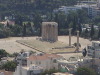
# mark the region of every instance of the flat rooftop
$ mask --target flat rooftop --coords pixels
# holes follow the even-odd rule
[[[100,43],[100,41],[91,41],[95,43]]]

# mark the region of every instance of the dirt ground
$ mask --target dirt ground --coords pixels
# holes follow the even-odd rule
[[[91,41],[88,40],[83,38],[79,38],[79,42],[81,45],[81,49],[85,48],[86,46],[87,48],[87,45],[91,44]],[[59,36],[58,40],[59,38],[59,41],[63,42],[67,44],[69,44],[69,36]],[[71,44],[73,44],[77,42],[77,37],[76,36],[72,36],[71,39]]]
[[[74,47],[70,47],[69,49],[69,46],[64,43],[60,42],[61,41],[53,42],[54,43],[50,42],[43,41],[37,40],[18,40],[17,42],[24,45],[35,49],[41,52],[48,53],[64,53],[73,52],[77,49]]]
[[[29,51],[29,50],[36,51],[36,50],[33,49],[20,44],[15,41],[20,40],[34,40],[38,37],[23,37],[25,38],[19,37],[9,37],[11,38],[0,39],[0,49],[4,49],[8,52],[10,53],[19,52],[22,50]],[[81,49],[82,48],[83,48],[87,46],[88,44],[92,44],[91,43],[90,41],[86,39],[80,38]],[[59,41],[66,43],[67,46],[69,42],[69,37],[67,36],[59,36],[58,40],[59,38]],[[74,35],[72,38],[72,44],[76,42],[77,40],[75,39],[77,39]],[[39,51],[37,51],[37,52],[38,52]]]
[[[71,57],[74,57],[78,59],[79,58],[83,56],[82,53],[67,53],[63,54],[57,54],[63,57],[67,60]]]

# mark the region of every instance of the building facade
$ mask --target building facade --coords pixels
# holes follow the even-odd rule
[[[67,14],[71,11],[76,11],[83,8],[79,7],[73,6],[66,7],[68,6],[61,6],[61,7],[53,11],[56,12],[61,11]]]
[[[97,0],[97,7],[99,7],[100,9],[100,0]]]
[[[18,66],[17,67],[16,72],[15,70],[14,75],[41,75],[41,72],[43,72],[43,68],[39,66],[33,64],[33,65],[28,66],[24,66],[24,67],[20,65]]]
[[[37,54],[39,55],[32,55],[27,58],[27,65],[26,66],[24,65],[19,64],[16,69],[14,75],[41,75],[41,73],[47,70],[54,69],[58,69],[58,65],[57,60],[62,59],[62,57],[58,55],[54,54],[39,54],[41,55]],[[19,62],[22,63],[24,62]]]
[[[54,54],[44,54],[42,55],[34,56],[30,56],[27,60],[27,66],[29,66],[33,64],[43,67],[43,71],[53,69],[58,69],[58,65],[57,60],[61,59],[62,57],[58,55]]]
[[[29,52],[22,52],[21,54],[20,52],[16,58],[17,63],[20,63],[24,66],[28,65],[27,64],[27,58],[32,54]]]
[[[94,41],[93,40],[92,45],[89,45],[87,46],[88,56],[95,58],[100,58],[100,41]]]

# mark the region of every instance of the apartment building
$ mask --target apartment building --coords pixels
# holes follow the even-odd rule
[[[88,55],[89,57],[100,58],[100,41],[94,41],[93,40],[92,45],[88,45],[87,47]]]
[[[29,57],[27,60],[27,66],[29,66],[33,64],[43,67],[44,72],[45,70],[54,69],[52,68],[58,69],[58,65],[57,60],[61,59],[62,57],[58,55],[54,54],[42,54],[44,55],[40,55],[34,56],[34,55]]]
[[[42,72],[46,70],[54,69],[58,69],[58,65],[57,60],[61,59],[64,57],[54,54],[39,54],[35,55],[35,54],[28,57],[27,58],[25,64],[27,61],[27,65],[26,66],[21,64],[25,63],[23,62],[22,61],[23,60],[19,60],[21,61],[20,63],[17,67],[15,71],[14,75],[41,75]]]

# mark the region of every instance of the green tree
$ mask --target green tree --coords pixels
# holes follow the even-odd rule
[[[17,65],[18,64],[12,61],[9,61],[3,65],[3,68],[7,71],[15,71],[15,69]]]
[[[72,28],[72,32],[75,36],[75,33],[77,29],[77,24],[78,20],[76,19],[78,19],[75,15],[74,19]]]
[[[23,36],[26,36],[26,24],[24,24],[23,27]]]
[[[28,22],[27,25],[29,27],[31,27],[31,22]]]
[[[95,33],[93,24],[92,23],[90,35],[91,39],[93,39],[94,33]]]
[[[13,33],[12,35],[15,36],[22,36],[22,29],[23,31],[22,26],[16,25],[12,26],[10,28]]]
[[[100,29],[99,27],[98,35],[98,39],[100,39]]]
[[[23,24],[23,20],[22,16],[18,15],[16,15],[15,19],[16,17],[15,22],[15,24],[18,25],[22,26]]]
[[[76,75],[96,75],[96,72],[92,69],[85,67],[79,67],[77,70]]]
[[[84,24],[88,22],[89,18],[88,17],[88,12],[86,10],[82,9],[78,10],[77,9],[78,17],[80,24]],[[83,17],[83,15],[84,15],[84,16]]]
[[[100,16],[98,16],[93,19],[94,24],[96,24],[100,23]]]
[[[77,1],[79,0],[65,0],[67,1],[67,5],[69,5],[69,6],[77,4]]]
[[[58,23],[58,13],[56,13],[55,12],[54,21]]]
[[[17,57],[19,53],[16,52],[12,54],[14,57]]]
[[[79,34],[81,34],[82,30],[82,26],[81,25],[79,17],[78,19],[78,23],[77,27],[79,31]]]
[[[89,32],[87,28],[86,28],[84,32],[84,36],[85,38],[89,37]]]
[[[61,32],[62,29],[67,29],[68,28],[67,21],[67,17],[65,13],[63,12],[59,12],[55,14],[54,21],[58,23],[58,30],[59,34],[63,34],[65,32]]]
[[[69,25],[72,24],[72,27],[70,26],[68,26],[72,28],[72,35],[73,34],[75,34],[77,29],[79,28],[77,28],[78,26],[78,16],[77,12],[73,11],[69,11],[69,14],[67,16],[67,21]]]
[[[41,28],[42,19],[40,14],[37,12],[36,12],[33,14],[34,20],[33,19],[34,26],[36,29]]]
[[[0,38],[5,38],[9,37],[10,33],[9,35],[10,31],[10,30],[6,28],[0,28]]]
[[[0,61],[2,57],[6,57],[8,54],[4,49],[0,49]]]
[[[7,27],[9,27],[9,22],[7,20]]]
[[[49,69],[51,70],[45,70],[41,75],[51,74],[50,75],[53,73],[59,72],[59,70],[53,69]]]

